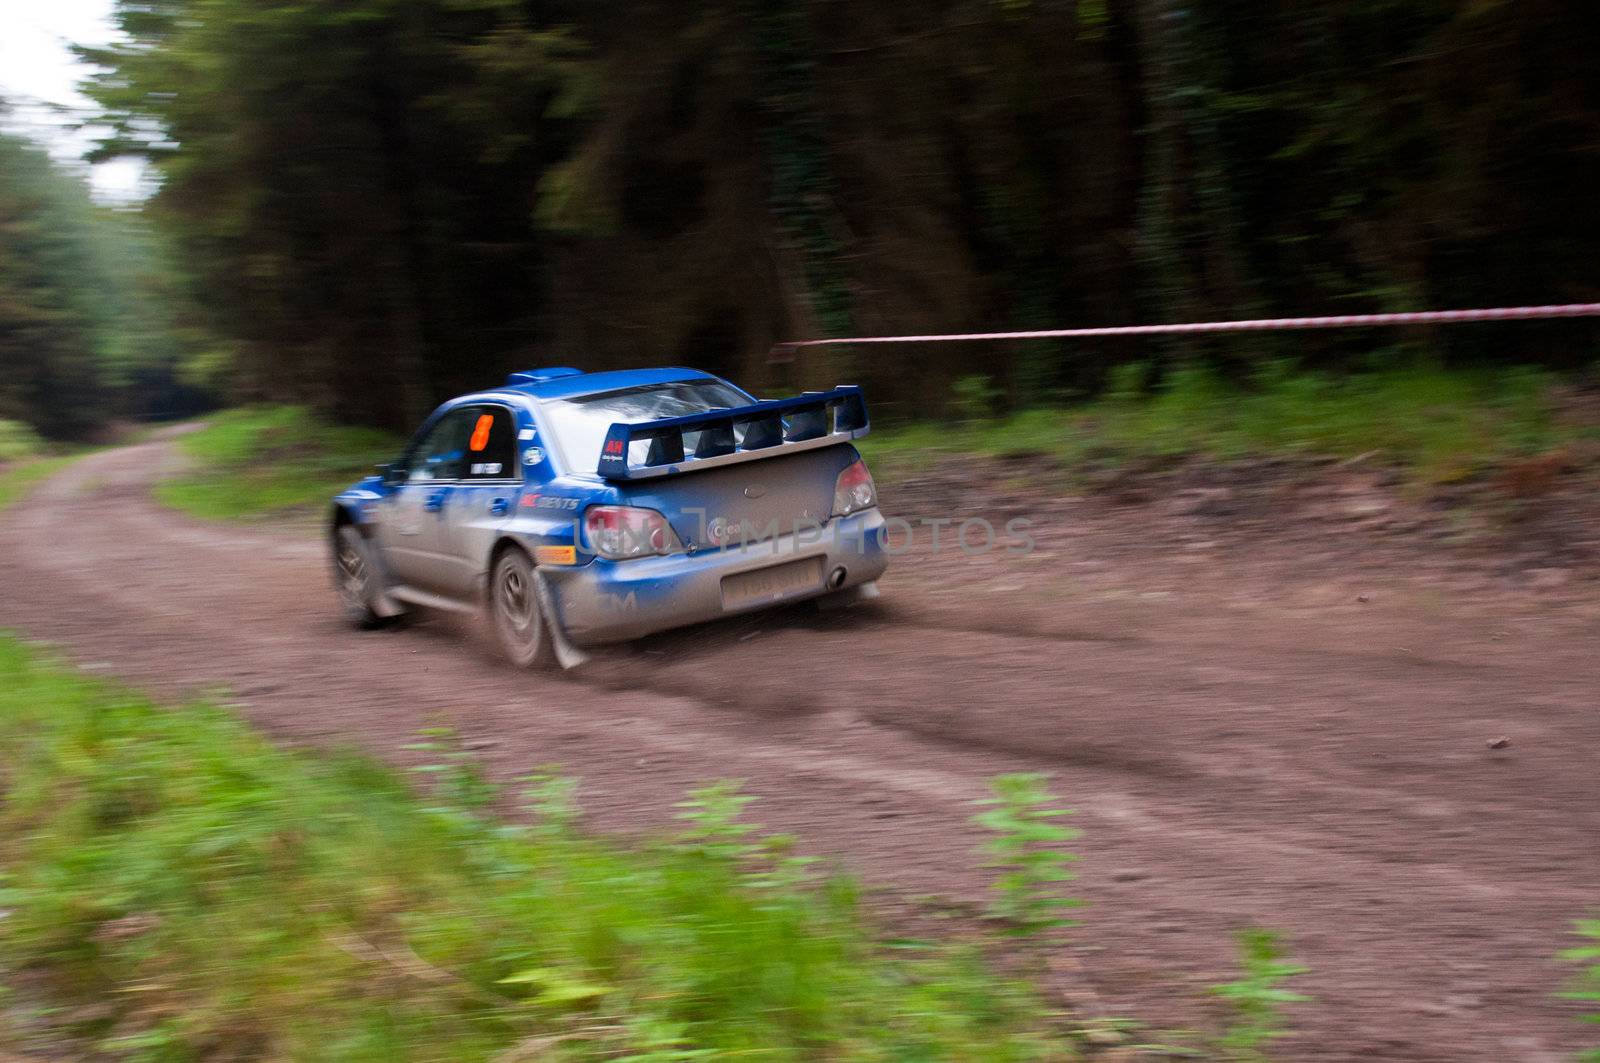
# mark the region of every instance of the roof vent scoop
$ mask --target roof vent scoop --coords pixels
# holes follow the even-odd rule
[[[583,375],[583,371],[572,367],[550,367],[511,373],[507,380],[507,386],[514,387],[535,384],[561,378]]]

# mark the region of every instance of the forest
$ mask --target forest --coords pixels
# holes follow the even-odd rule
[[[1241,380],[1267,362],[1356,374],[1408,362],[1585,368],[1595,361],[1597,325],[1581,322],[1188,340],[839,348],[786,367],[768,364],[774,342],[827,336],[1081,326],[1599,300],[1600,27],[1587,0],[1208,0],[915,0],[887,5],[824,0],[613,0],[117,0],[121,43],[81,50],[102,133],[94,157],[148,159],[156,190],[137,208],[92,205],[80,181],[13,136],[0,144],[0,413],[54,438],[83,438],[105,419],[175,416],[216,403],[258,399],[306,403],[344,422],[403,428],[440,399],[525,366],[685,364],[727,374],[757,392],[858,381],[887,417],[943,414],[957,381],[984,376],[1008,410],[1072,402],[1101,392],[1118,364],[1148,363],[1152,377],[1193,362]]]

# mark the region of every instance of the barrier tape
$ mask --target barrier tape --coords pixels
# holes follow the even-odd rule
[[[800,348],[835,345],[954,342],[1161,335],[1432,324],[1448,324],[1489,321],[1600,317],[1600,302],[1522,307],[1227,321],[1174,324],[955,334],[812,339],[778,344],[772,349],[771,362],[791,361]]]

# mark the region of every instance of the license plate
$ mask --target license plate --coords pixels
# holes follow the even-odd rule
[[[819,589],[821,583],[823,562],[822,557],[812,557],[724,577],[721,582],[722,599],[725,610],[777,601],[797,593]]]

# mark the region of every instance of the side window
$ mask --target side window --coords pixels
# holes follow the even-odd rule
[[[515,426],[509,409],[497,406],[483,406],[466,411],[469,430],[465,468],[462,477],[469,480],[517,478]]]
[[[465,462],[470,435],[475,419],[468,410],[455,410],[448,413],[424,435],[412,450],[409,460],[408,481],[414,483],[460,479]]]

